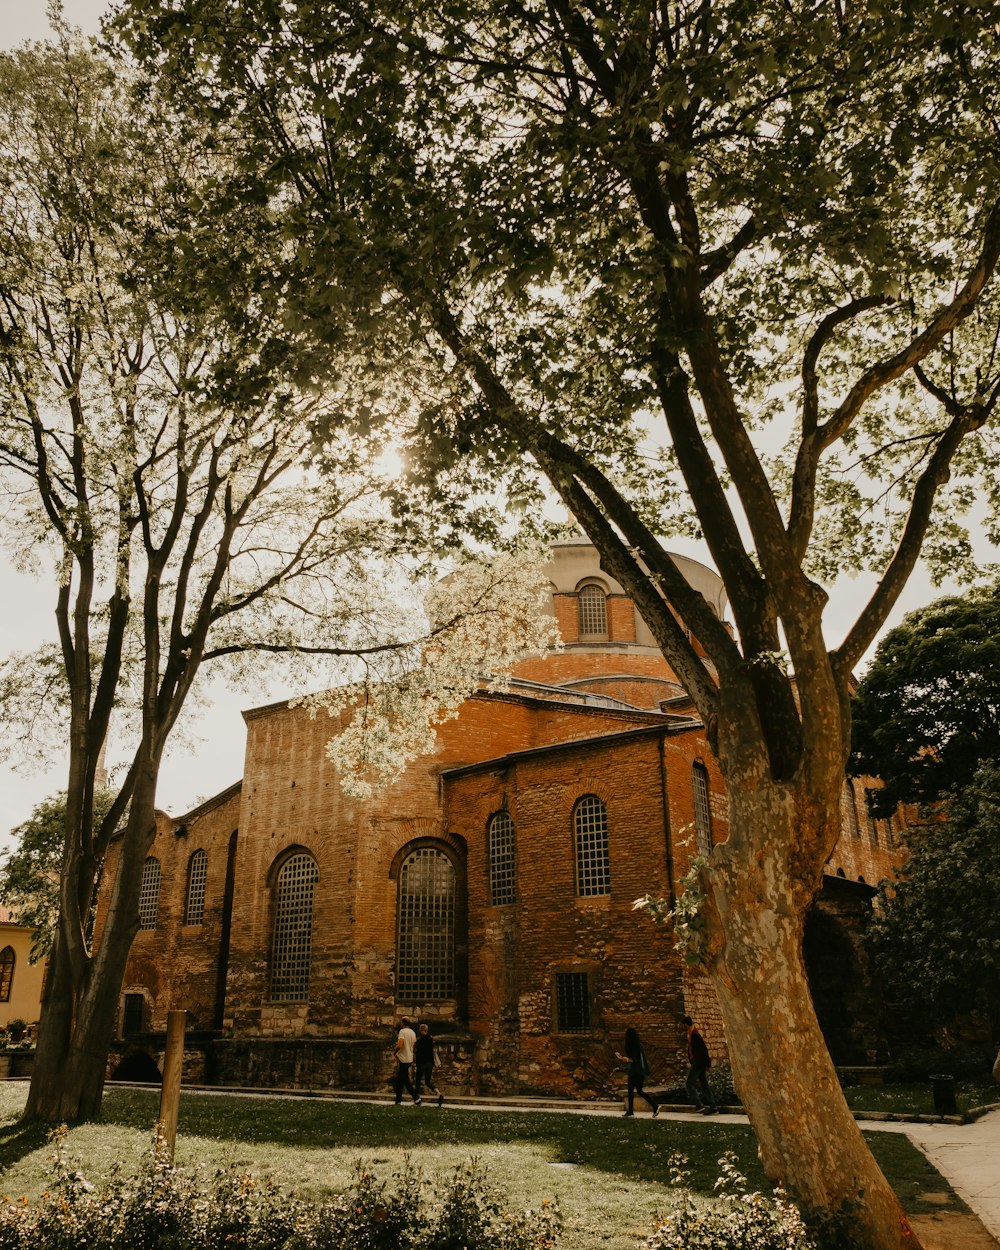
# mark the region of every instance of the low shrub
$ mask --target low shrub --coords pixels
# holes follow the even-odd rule
[[[897,1050],[885,1076],[886,1082],[907,1082],[927,1080],[933,1075],[939,1073],[951,1075],[959,1079],[972,1079],[981,1078],[988,1074],[994,1058],[993,1048],[985,1043],[963,1043],[946,1046],[922,1045],[900,1046]]]
[[[709,1083],[717,1103],[723,1106],[741,1105],[742,1101],[734,1086],[731,1066],[726,1062],[721,1062],[714,1065],[709,1073]]]
[[[663,1219],[651,1236],[641,1243],[640,1250],[735,1250],[818,1250],[817,1244],[810,1236],[799,1210],[780,1193],[768,1198],[758,1192],[748,1192],[746,1178],[737,1170],[735,1156],[726,1153],[720,1161],[721,1176],[716,1185],[717,1199],[711,1203],[697,1202],[688,1188],[684,1160],[677,1158],[672,1163],[672,1183],[682,1191],[675,1209]]]
[[[485,1172],[475,1160],[459,1168],[448,1183],[432,1184],[410,1165],[382,1180],[358,1163],[349,1191],[324,1204],[308,1204],[268,1183],[232,1168],[207,1177],[202,1172],[174,1167],[161,1152],[153,1152],[151,1160],[136,1176],[115,1173],[100,1192],[64,1159],[61,1134],[56,1132],[53,1185],[36,1204],[4,1198],[0,1207],[0,1250],[229,1250],[553,1250],[563,1229],[557,1204],[545,1203],[540,1211],[514,1211],[488,1183]]]

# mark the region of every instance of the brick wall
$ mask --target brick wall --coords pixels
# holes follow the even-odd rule
[[[621,1048],[625,1027],[637,1027],[658,1073],[674,1067],[674,1040],[682,1007],[682,968],[669,933],[632,908],[634,899],[648,892],[661,897],[670,893],[670,871],[661,776],[659,734],[616,744],[578,744],[555,755],[521,758],[504,772],[477,769],[447,781],[447,824],[468,843],[470,1030],[480,1039],[479,1076],[486,1091],[554,1091],[600,1097],[616,1091],[621,1081],[613,1051]],[[611,886],[609,894],[580,898],[577,889],[573,813],[578,798],[595,794],[606,804]],[[518,898],[513,905],[493,907],[490,900],[487,831],[490,816],[503,806],[511,814],[516,832]],[[591,1028],[584,1034],[560,1034],[555,1026],[553,997],[556,974],[577,971],[589,974],[592,1011]]]
[[[676,1080],[685,1068],[683,1013],[695,1017],[717,1061],[726,1058],[719,1008],[709,981],[686,973],[668,931],[631,906],[644,893],[670,898],[689,867],[695,846],[692,765],[701,762],[708,772],[713,843],[727,839],[728,813],[722,782],[701,728],[649,711],[679,690],[670,668],[652,647],[613,642],[569,645],[560,653],[521,665],[518,676],[633,701],[637,710],[615,710],[511,693],[475,696],[440,731],[437,747],[371,801],[347,799],[324,750],[339,723],[285,703],[249,712],[244,783],[182,818],[160,817],[154,850],[163,871],[157,930],[139,933],[129,963],[124,991],[144,994],[147,1029],[163,1029],[168,1009],[186,1007],[199,1027],[223,1031],[205,1041],[206,1072],[237,1083],[369,1087],[389,1078],[394,1025],[401,1012],[431,1020],[449,1060],[451,1087],[487,1092],[534,1091],[589,1097],[616,1093],[625,1082],[613,1054],[630,1024],[642,1034],[657,1082]],[[422,844],[439,847],[457,869],[456,995],[444,1002],[398,1002],[395,982],[398,879],[404,856]],[[315,861],[309,991],[300,1001],[274,1001],[270,984],[275,880],[287,858],[302,851]],[[582,898],[577,889],[573,812],[582,795],[597,795],[607,808],[611,892]],[[859,796],[855,837],[845,799],[843,835],[828,871],[873,882],[888,874],[894,853],[882,828],[874,846]],[[517,831],[517,901],[494,907],[490,894],[487,830],[490,816],[503,807]],[[580,1032],[559,1031],[555,1008],[556,981],[564,975],[585,975],[592,1016]],[[199,847],[208,853],[205,914],[200,926],[183,925],[187,864]],[[625,638],[636,617],[626,598],[609,597],[610,634]],[[576,596],[555,594],[554,608],[567,637],[576,637]]]
[[[631,648],[623,643],[573,643],[554,655],[523,661],[516,668],[515,675],[524,679],[559,684],[590,678],[603,678],[610,674],[626,674],[653,677],[676,683],[676,677],[660,653],[652,648]]]
[[[240,787],[233,787],[180,820],[157,812],[157,829],[150,855],[160,861],[161,879],[155,928],[139,930],[131,949],[119,1007],[119,1030],[124,994],[142,994],[146,1002],[143,1024],[146,1029],[165,1029],[168,1010],[188,1010],[190,1027],[209,1028],[221,1022],[224,968],[220,968],[220,953],[224,944],[224,909],[230,841],[239,823]],[[189,864],[195,851],[206,851],[207,865],[202,922],[196,925],[185,925]],[[106,879],[114,874],[115,854],[108,859]],[[97,921],[98,927],[103,926],[104,906],[100,906]]]

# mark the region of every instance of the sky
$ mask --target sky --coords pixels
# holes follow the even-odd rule
[[[209,689],[208,708],[191,728],[192,746],[177,745],[168,751],[161,773],[157,805],[174,814],[181,814],[240,778],[246,737],[241,709],[268,703],[292,692],[262,685],[258,698],[234,694],[217,683]],[[54,639],[54,585],[16,573],[8,556],[0,550],[0,657],[34,648],[40,640]],[[7,831],[24,821],[36,804],[65,787],[65,765],[61,762],[46,773],[20,777],[0,762],[0,848],[5,844]],[[12,48],[27,39],[44,38],[49,34],[45,0],[0,0],[0,48]],[[831,600],[826,614],[827,636],[835,645],[858,614],[872,586],[871,579],[843,577],[831,589]],[[913,576],[886,628],[898,623],[904,614],[957,587],[949,583],[936,589],[922,568]],[[97,33],[100,17],[107,7],[103,0],[64,0],[65,17],[87,33]],[[986,563],[1000,560],[1000,554],[981,538],[977,552]],[[676,547],[682,554],[705,560],[705,552],[688,544]]]

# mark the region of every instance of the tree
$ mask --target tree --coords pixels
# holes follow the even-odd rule
[[[995,500],[996,474],[984,449],[1000,391],[997,369],[997,25],[981,6],[710,0],[608,6],[586,0],[289,2],[278,9],[260,0],[126,0],[117,28],[194,108],[240,117],[258,131],[258,182],[283,208],[311,275],[299,293],[297,327],[323,341],[325,292],[354,303],[374,325],[394,321],[418,408],[410,454],[433,495],[503,481],[513,507],[532,501],[539,474],[550,482],[635,603],[700,710],[729,791],[730,838],[700,871],[690,956],[713,977],[734,1065],[767,1171],[813,1213],[849,1215],[859,1248],[915,1247],[916,1239],[847,1109],[812,1008],[802,957],[803,922],[839,833],[839,799],[849,747],[851,671],[877,636],[922,550],[942,560],[968,550],[959,517],[978,471]],[[673,566],[663,542],[679,530],[701,533],[727,588],[735,637]],[[878,584],[845,637],[831,647],[823,635],[824,572],[861,565],[876,569]]]
[[[38,45],[0,59],[0,482],[5,494],[5,534],[25,564],[53,558],[58,648],[8,660],[2,684],[5,721],[36,719],[41,706],[56,704],[69,756],[59,900],[26,1117],[58,1122],[93,1117],[98,1111],[125,963],[138,923],[138,896],[143,864],[154,835],[156,784],[164,748],[203,667],[223,662],[259,687],[261,657],[286,656],[305,674],[312,659],[401,651],[412,659],[422,633],[405,600],[405,569],[387,564],[399,547],[378,495],[381,443],[339,423],[334,412],[350,383],[350,347],[311,349],[282,323],[280,303],[263,299],[267,268],[286,245],[268,201],[245,193],[226,154],[234,129],[187,123],[123,67],[93,54],[64,29],[56,46]],[[105,924],[95,945],[88,924],[96,883],[112,836],[120,845]],[[118,789],[107,809],[97,801],[97,775],[113,718],[122,756]],[[515,633],[519,600],[491,598],[485,588],[477,604],[481,616],[508,614]],[[310,468],[317,420],[325,421],[323,477]],[[209,295],[213,284],[226,295],[226,319]]]
[[[50,953],[59,915],[60,877],[66,818],[66,795],[59,795],[36,806],[28,820],[10,831],[18,844],[4,852],[0,861],[0,897],[12,912],[18,923],[32,928],[31,962],[37,962]],[[94,798],[94,815],[97,822],[104,819],[114,799],[113,792],[96,788]]]
[[[890,817],[899,803],[935,804],[947,790],[957,794],[970,784],[982,762],[1000,758],[1000,587],[995,585],[940,599],[911,614],[880,640],[873,662],[858,687],[853,704],[851,772],[880,776],[885,787],[870,792],[869,801],[874,815]]]
[[[959,1014],[971,1012],[986,1015],[995,1030],[1000,1019],[1000,918],[996,905],[1000,883],[1000,765],[994,760],[981,762],[970,783],[947,798],[947,819],[929,821],[910,832],[910,855],[896,882],[884,886],[867,939],[878,971],[892,987],[893,997],[929,1032]]]

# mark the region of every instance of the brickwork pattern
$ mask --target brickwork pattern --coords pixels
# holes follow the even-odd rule
[[[157,831],[149,854],[160,861],[161,879],[155,928],[138,932],[129,956],[122,994],[139,993],[146,999],[145,1026],[154,1030],[165,1029],[169,1010],[187,1010],[191,1027],[210,1028],[221,1019],[225,969],[220,969],[219,958],[223,940],[223,917],[230,838],[239,824],[240,788],[233,788],[180,821],[157,812]],[[198,849],[207,852],[204,908],[201,925],[184,925],[190,858]],[[114,856],[110,856],[106,878],[114,872]],[[103,924],[103,908],[99,908],[98,924]]]
[[[686,972],[668,931],[631,906],[643,894],[674,898],[695,852],[692,764],[701,762],[708,773],[713,844],[727,839],[727,803],[720,775],[700,724],[658,712],[659,701],[679,692],[675,676],[655,649],[633,643],[637,621],[631,603],[618,593],[608,596],[610,642],[576,645],[576,596],[556,593],[552,603],[569,644],[562,652],[521,665],[519,677],[625,699],[634,709],[615,709],[512,692],[475,695],[440,732],[435,752],[415,761],[386,791],[364,802],[345,797],[324,748],[339,726],[326,715],[285,703],[248,712],[245,782],[184,818],[161,817],[153,851],[162,865],[158,926],[135,939],[124,990],[145,995],[148,1029],[163,1029],[168,1009],[187,1008],[195,1025],[222,1031],[202,1049],[209,1080],[304,1087],[376,1087],[392,1073],[391,1043],[400,1013],[429,1019],[447,1060],[441,1079],[457,1091],[561,1093],[582,1098],[617,1094],[625,1082],[615,1055],[628,1025],[640,1030],[658,1082],[679,1078],[686,1064],[682,1014],[694,1016],[718,1062],[727,1057],[719,1007],[709,981]],[[398,1002],[395,984],[398,875],[406,853],[427,844],[441,849],[456,866],[456,998],[437,1002]],[[309,988],[301,1001],[272,1001],[269,988],[275,877],[286,857],[306,850],[316,863]],[[607,807],[610,893],[577,897],[573,810],[582,795],[596,795]],[[494,907],[490,896],[488,826],[493,813],[508,811],[515,830],[516,900]],[[865,814],[858,810],[860,837],[842,836],[829,870],[873,882],[888,874],[896,849],[870,842]],[[555,1008],[556,979],[565,973],[588,978],[590,1025],[582,1032],[559,1032]],[[199,847],[208,855],[203,925],[183,926],[187,862]],[[238,829],[235,858],[230,864],[231,835]],[[225,924],[228,878],[231,915]]]

